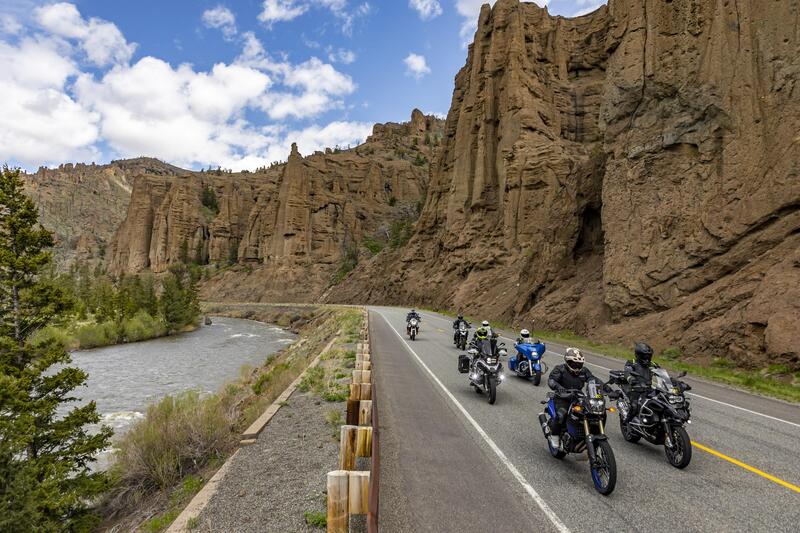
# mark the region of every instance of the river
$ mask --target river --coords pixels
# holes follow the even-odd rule
[[[117,437],[124,432],[138,419],[143,417],[148,405],[168,395],[191,389],[207,392],[215,392],[225,383],[238,377],[240,368],[246,364],[255,366],[264,362],[268,357],[296,340],[295,335],[278,327],[254,321],[222,317],[212,317],[213,323],[192,332],[140,342],[72,352],[73,365],[88,372],[87,386],[76,390],[76,396],[86,400],[95,400],[104,423],[112,427]]]

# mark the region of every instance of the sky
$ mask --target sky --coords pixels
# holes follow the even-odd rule
[[[29,0],[0,0],[0,162],[30,170],[67,162],[106,162],[122,158],[150,156],[187,168],[251,169],[286,159],[293,141],[304,155],[326,147],[355,145],[365,140],[375,122],[407,122],[413,109],[444,116],[449,108],[455,73],[463,66],[483,0],[75,0],[68,2]],[[554,14],[577,17],[606,3],[602,0],[533,0]]]

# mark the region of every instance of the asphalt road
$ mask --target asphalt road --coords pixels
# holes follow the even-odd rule
[[[610,415],[607,430],[617,460],[618,478],[615,493],[605,498],[593,489],[585,455],[569,455],[562,461],[551,458],[537,420],[547,390],[510,374],[499,389],[496,405],[489,405],[484,396],[476,394],[456,367],[458,351],[452,344],[452,320],[437,314],[423,313],[422,329],[416,342],[405,338],[405,309],[370,307],[370,327],[381,428],[381,526],[387,531],[749,531],[797,531],[800,526],[800,407],[685,378],[692,386],[692,423],[687,429],[695,445],[691,464],[684,470],[676,470],[665,461],[663,448],[644,442],[633,444],[623,441],[615,415]],[[608,368],[622,368],[622,361],[589,353],[586,365],[601,379],[606,379]],[[545,359],[550,368],[562,361],[563,346],[549,344]],[[513,349],[512,332],[500,331],[510,353]]]

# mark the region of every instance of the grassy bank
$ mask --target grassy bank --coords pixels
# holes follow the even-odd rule
[[[276,312],[282,313],[289,324],[303,322],[299,341],[270,358],[257,368],[243,367],[237,380],[228,384],[215,394],[202,396],[193,391],[165,398],[149,408],[145,418],[135,425],[119,442],[115,462],[111,469],[114,484],[101,508],[107,527],[114,525],[123,530],[162,531],[176,518],[180,511],[238,445],[241,434],[309,364],[340,331],[337,342],[344,343],[358,338],[362,320],[361,311],[356,309],[328,308],[277,309],[266,306],[246,317],[241,314],[250,310],[236,306],[214,311],[254,319],[273,317]],[[316,390],[326,401],[341,401],[346,398],[347,390],[339,381],[339,371],[326,371],[327,365],[322,365],[303,380],[301,388]],[[346,361],[351,354],[335,347],[325,358]]]
[[[749,370],[733,367],[729,361],[720,358],[713,360],[710,366],[699,365],[682,360],[683,355],[678,348],[666,348],[654,359],[657,363],[671,371],[677,372],[684,371],[693,376],[739,388],[751,392],[787,401],[800,403],[800,372],[793,372],[789,369],[780,365],[774,365],[758,370]],[[533,334],[547,341],[573,346],[623,360],[633,360],[633,350],[614,344],[597,342],[569,331],[533,330]],[[496,321],[491,322],[499,328],[515,331],[512,326]],[[455,317],[455,313],[445,310],[425,309],[448,316]],[[475,323],[481,320],[470,317],[465,317],[468,321]]]

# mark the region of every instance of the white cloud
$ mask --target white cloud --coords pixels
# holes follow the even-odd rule
[[[409,6],[417,11],[420,17],[423,21],[432,19],[442,14],[442,9],[438,0],[409,0]]]
[[[578,5],[583,7],[575,12],[572,16],[577,17],[587,14],[594,11],[604,4],[606,4],[606,0],[577,0]]]
[[[297,142],[305,154],[329,146],[360,143],[371,132],[371,125],[345,121],[293,129],[281,121],[290,118],[309,119],[321,113],[344,107],[344,98],[357,88],[352,79],[317,57],[295,64],[285,56],[271,57],[252,32],[241,33],[242,53],[231,64],[219,63],[206,72],[187,64],[176,66],[150,55],[130,64],[131,47],[113,24],[97,19],[85,20],[71,4],[53,4],[35,12],[35,20],[44,31],[24,29],[30,34],[13,44],[0,41],[0,142],[0,160],[16,162],[29,168],[73,160],[107,160],[114,157],[153,156],[184,166],[220,165],[233,169],[251,168],[287,158],[291,142]],[[111,27],[119,37],[106,47],[105,57],[92,47],[90,32],[99,28],[108,34]],[[82,71],[78,56],[81,50],[96,65],[106,65],[96,70]],[[340,62],[351,59],[351,51],[330,49]],[[259,125],[250,121],[255,113],[278,122]],[[235,24],[235,18],[212,17],[222,25]]]
[[[13,159],[33,167],[48,163],[60,162],[77,157],[88,161],[97,155],[91,145],[97,140],[99,132],[97,115],[90,112],[65,92],[65,86],[69,77],[77,73],[77,67],[70,58],[65,56],[60,44],[54,41],[25,38],[16,46],[0,41],[0,72],[4,73],[0,80],[0,145],[0,159],[5,160]]]
[[[414,53],[411,53],[403,60],[406,66],[406,73],[418,80],[431,72],[431,70],[428,66],[425,57]]]
[[[356,55],[353,51],[342,48],[335,50],[330,46],[326,47],[326,52],[328,55],[328,59],[333,63],[338,62],[347,65],[353,63],[356,59]]]
[[[257,18],[268,26],[275,22],[292,20],[304,14],[309,9],[309,5],[305,3],[300,3],[293,0],[264,0],[262,4],[262,10]]]
[[[483,4],[493,5],[496,0],[456,0],[456,7],[457,11],[464,19],[460,31],[461,37],[466,40],[470,40],[474,32],[477,27],[477,23],[481,8]],[[546,7],[550,2],[550,0],[531,0],[541,7]]]
[[[226,39],[232,39],[237,33],[237,29],[235,15],[225,6],[219,5],[203,12],[202,19],[206,27],[220,29]]]
[[[96,18],[92,18],[87,21],[81,16],[75,5],[63,2],[39,7],[34,10],[35,18],[40,25],[54,35],[77,41],[89,60],[97,66],[105,66],[111,64],[123,64],[129,61],[135,50],[137,44],[129,44],[116,26],[112,23]]]
[[[17,19],[13,15],[9,14],[2,14],[0,17],[0,33],[11,35],[16,35],[22,30],[22,26]]]

